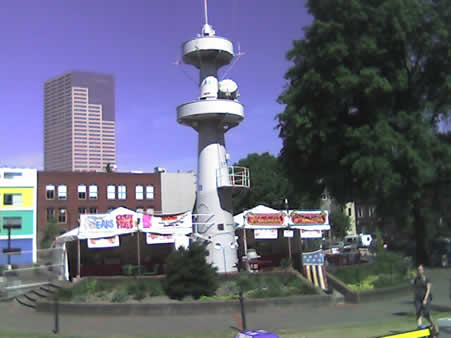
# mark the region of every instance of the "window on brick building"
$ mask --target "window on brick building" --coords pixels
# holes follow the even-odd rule
[[[144,198],[144,187],[141,185],[137,185],[136,188],[136,194],[135,196],[136,200],[143,200]]]
[[[58,199],[61,200],[66,200],[67,198],[67,186],[65,185],[59,185],[58,188]]]
[[[113,185],[108,185],[107,188],[107,199],[110,200],[114,200],[116,197],[116,187]]]
[[[58,218],[58,223],[62,223],[66,224],[67,222],[67,210],[65,208],[61,208],[59,209]]]
[[[92,200],[96,200],[98,197],[98,190],[97,185],[90,185],[89,188],[89,199]]]
[[[87,189],[86,185],[78,185],[78,199],[81,200],[85,200],[86,198]]]
[[[46,213],[46,218],[47,222],[49,222],[53,220],[55,220],[55,209],[53,208],[47,208]]]
[[[118,188],[118,199],[121,200],[125,200],[126,198],[126,186],[124,185],[119,185]]]
[[[55,199],[55,186],[53,185],[46,185],[46,198],[47,200],[51,200]]]
[[[146,199],[154,199],[154,187],[155,186],[150,185],[146,186]]]

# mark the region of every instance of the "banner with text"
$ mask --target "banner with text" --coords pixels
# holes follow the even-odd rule
[[[245,227],[250,228],[265,228],[284,227],[286,224],[286,218],[284,212],[274,213],[252,213],[250,212],[245,215]]]
[[[142,222],[140,222],[140,231],[164,234],[170,234],[179,233],[184,234],[192,232],[192,215],[191,211],[172,215],[142,215]]]
[[[164,234],[146,233],[146,243],[150,245],[155,244],[160,244],[175,243],[175,236],[172,234]]]
[[[323,211],[317,210],[319,211],[294,211],[290,213],[288,222],[289,226],[301,229],[308,230],[330,230],[329,219],[327,211]]]
[[[322,238],[322,231],[320,230],[305,230],[301,229],[300,232],[301,238],[307,238],[305,239],[312,238]]]
[[[113,236],[130,233],[137,231],[139,222],[138,215],[134,213],[124,214],[115,214],[111,213],[111,214],[80,215],[79,239],[111,237]]]
[[[88,248],[107,248],[118,247],[120,246],[119,237],[120,236],[111,236],[113,237],[103,238],[95,238],[89,239],[87,240],[88,244]]]
[[[278,230],[276,229],[255,229],[254,232],[254,237],[256,240],[259,239],[277,239],[278,237]]]

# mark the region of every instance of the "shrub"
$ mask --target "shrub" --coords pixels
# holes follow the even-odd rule
[[[283,269],[287,269],[289,266],[289,260],[286,258],[282,258],[280,261],[280,267]]]
[[[164,295],[164,291],[161,282],[158,280],[150,280],[147,285],[147,289],[149,296],[159,296]]]
[[[71,300],[73,296],[73,292],[71,288],[60,288],[58,292],[58,297],[62,300]]]
[[[112,302],[118,303],[122,303],[128,300],[129,299],[129,295],[128,295],[126,290],[121,288],[121,289],[116,290],[112,297]]]
[[[141,300],[145,298],[146,296],[146,290],[141,288],[137,288],[134,295],[133,299],[137,300]]]
[[[191,296],[195,299],[199,299],[202,296],[213,296],[218,286],[218,276],[214,267],[206,262],[207,251],[204,246],[198,243],[194,243],[187,249],[182,247],[170,254],[167,260],[167,267],[166,278],[164,282],[164,289],[169,298],[181,300],[187,296]]]

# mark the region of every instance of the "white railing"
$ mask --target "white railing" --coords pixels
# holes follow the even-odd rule
[[[217,174],[217,187],[220,188],[225,187],[248,188],[250,187],[249,169],[245,167],[236,166],[232,166],[222,169],[218,169]]]

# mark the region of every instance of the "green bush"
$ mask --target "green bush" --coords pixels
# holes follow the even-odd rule
[[[115,303],[121,303],[126,302],[129,298],[129,296],[126,290],[122,288],[118,289],[117,289],[113,295],[111,301]]]
[[[137,288],[133,297],[133,299],[137,300],[141,300],[145,298],[146,296],[146,290],[141,288]]]
[[[73,296],[73,290],[70,288],[60,288],[58,292],[58,297],[62,300],[71,300]]]
[[[164,295],[164,292],[163,287],[160,281],[161,280],[149,280],[147,285],[147,289],[149,296],[160,296]]]
[[[166,278],[164,281],[164,289],[166,293],[170,298],[180,300],[191,295],[194,299],[198,299],[202,296],[213,296],[218,286],[218,276],[214,267],[206,262],[207,251],[204,246],[198,243],[194,243],[187,249],[182,247],[170,254],[167,260],[167,265]]]

